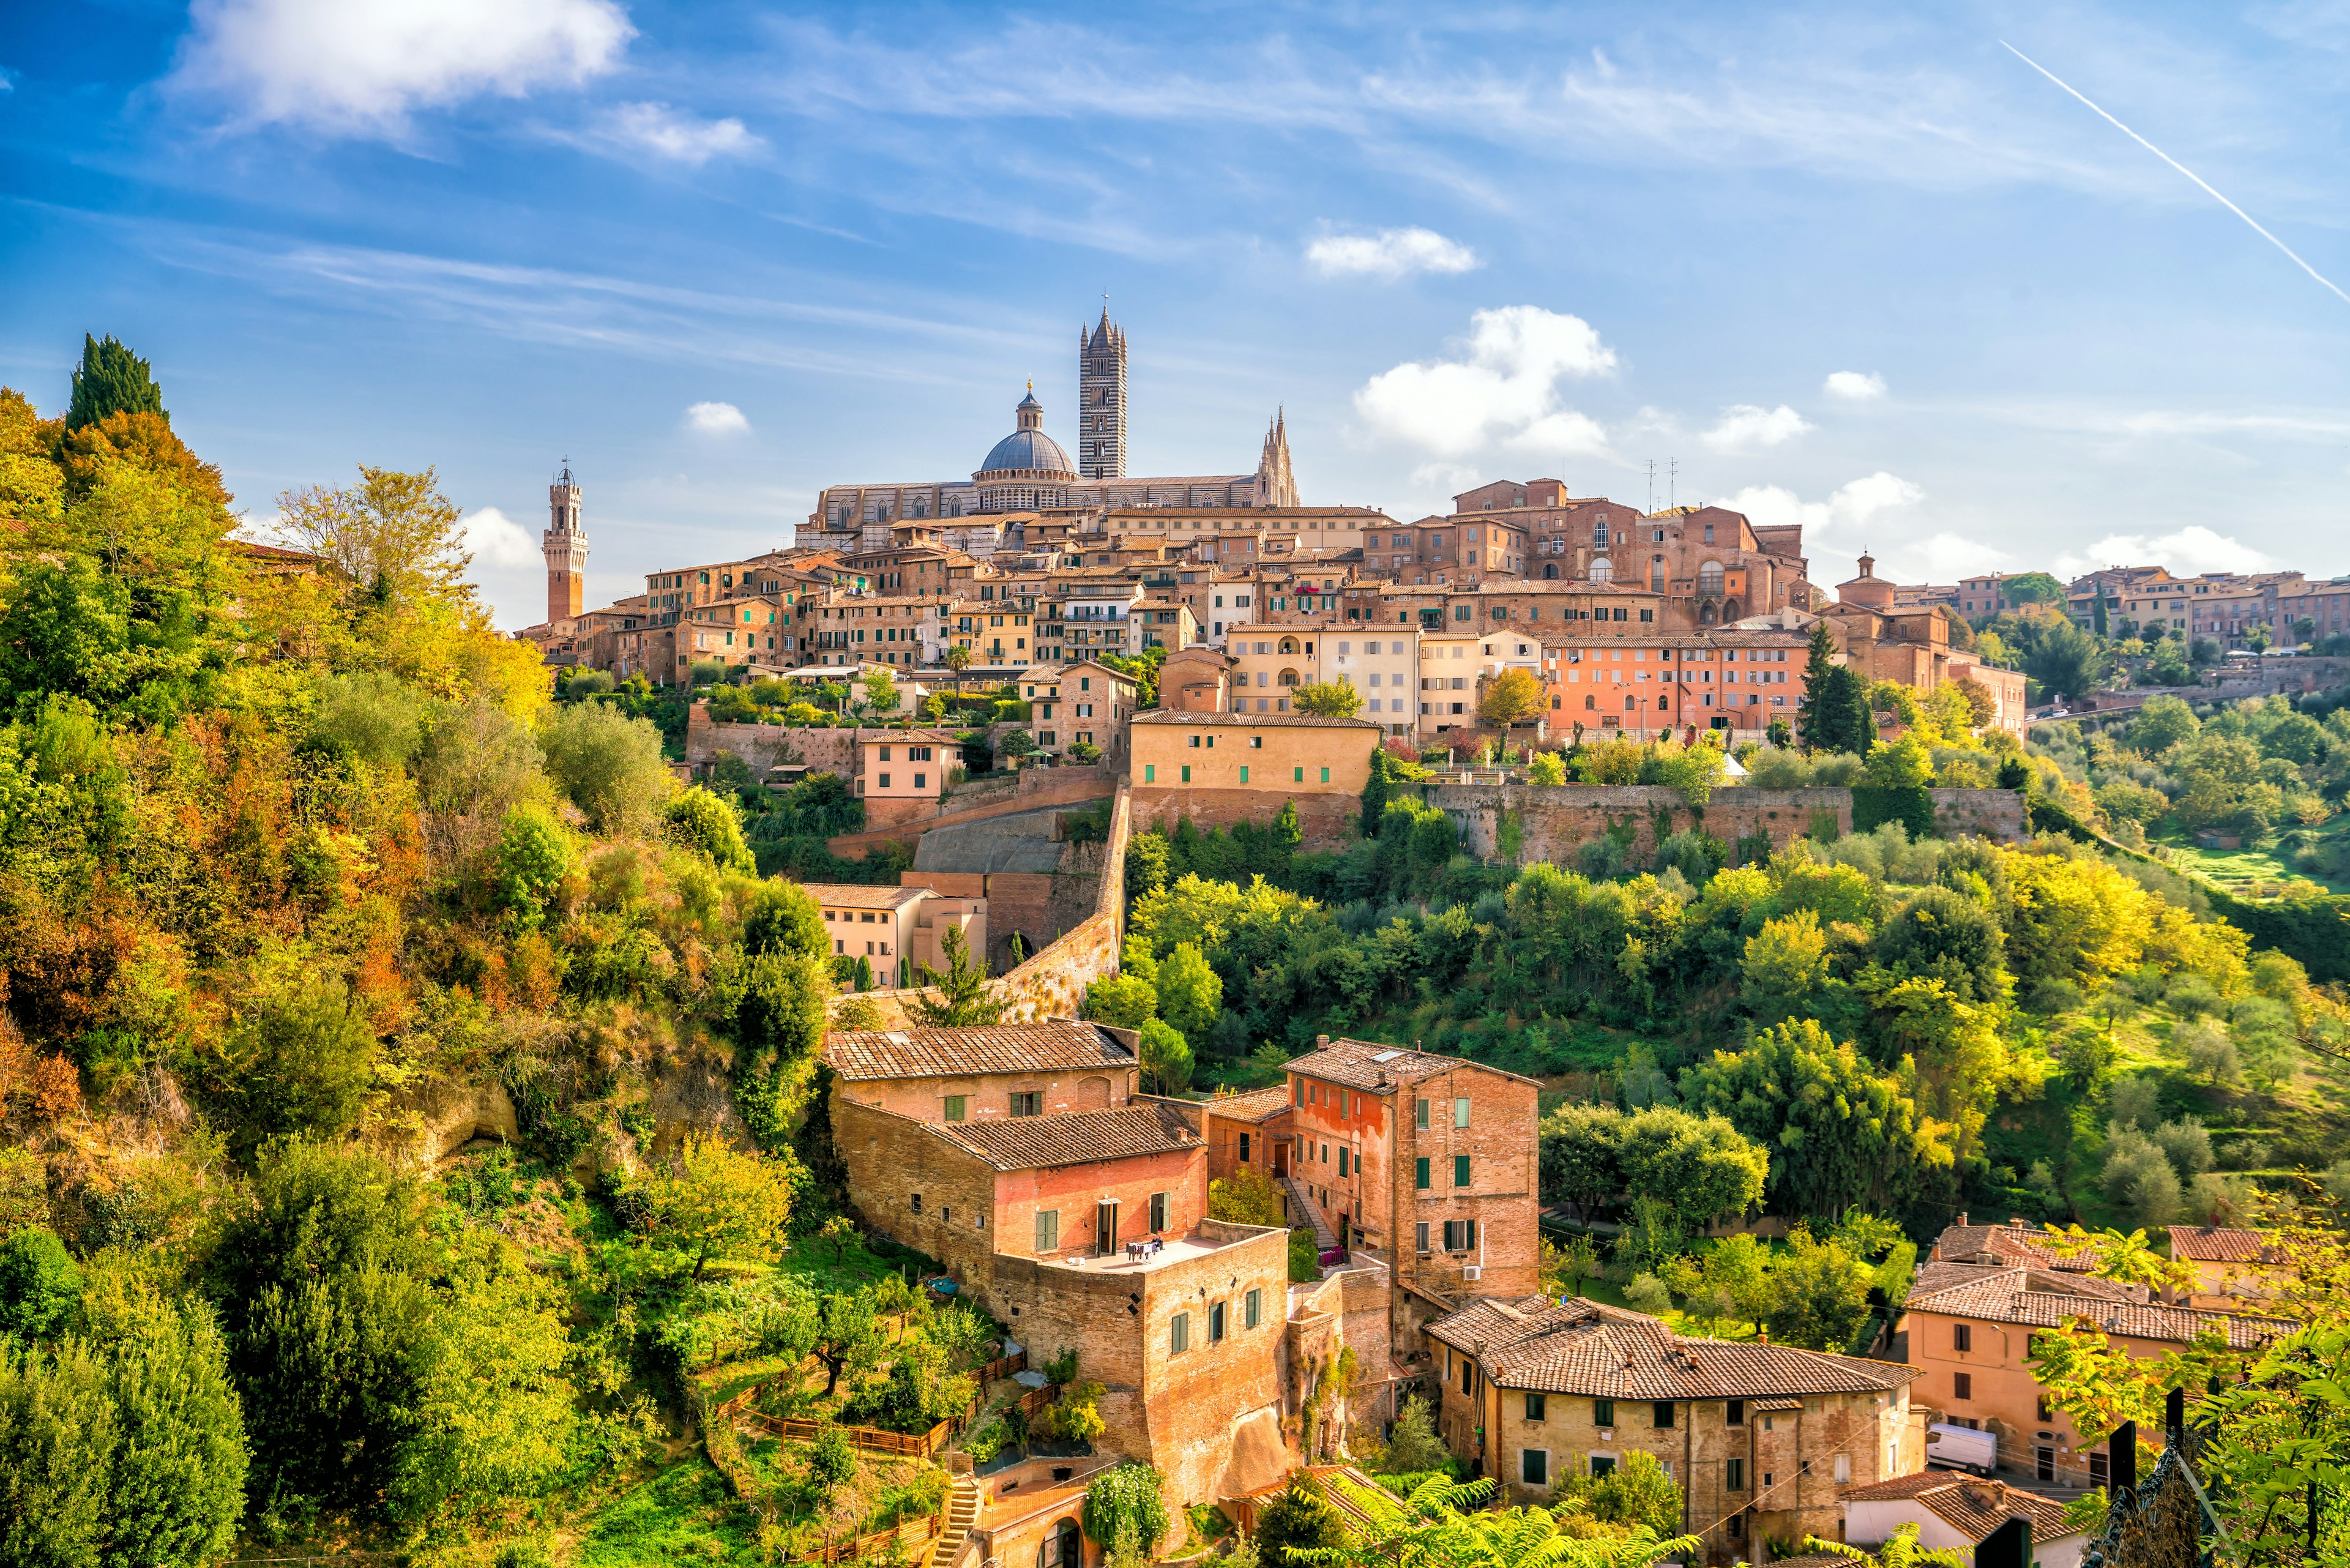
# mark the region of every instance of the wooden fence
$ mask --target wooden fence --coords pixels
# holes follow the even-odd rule
[[[944,1509],[939,1512],[905,1521],[879,1532],[834,1539],[827,1536],[812,1552],[785,1549],[781,1560],[827,1564],[863,1561],[909,1541],[926,1545],[942,1533]]]

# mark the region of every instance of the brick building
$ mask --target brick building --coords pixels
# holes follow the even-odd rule
[[[1287,1239],[1283,1230],[1232,1224],[1206,1217],[1210,1147],[1192,1105],[1133,1097],[1133,1059],[1120,1035],[1091,1025],[1061,1023],[1035,1026],[836,1033],[826,1052],[837,1079],[829,1113],[853,1207],[873,1231],[933,1256],[1041,1362],[1075,1350],[1082,1375],[1106,1386],[1097,1450],[1149,1461],[1164,1473],[1170,1507],[1253,1491],[1286,1468],[1282,1431],[1288,1314]]]
[[[1562,1304],[1533,1295],[1476,1302],[1427,1325],[1443,1391],[1439,1429],[1457,1454],[1500,1482],[1513,1501],[1547,1502],[1573,1478],[1609,1474],[1628,1452],[1647,1451],[1662,1464],[1683,1492],[1682,1530],[1701,1539],[1707,1562],[1761,1559],[1758,1539],[1835,1538],[1841,1520],[1838,1490],[1923,1469],[1924,1434],[1908,1398],[1913,1367],[1775,1345],[1680,1337],[1656,1319],[1576,1298]]]
[[[1518,1294],[1539,1287],[1535,1118],[1538,1085],[1531,1079],[1465,1060],[1353,1040],[1326,1041],[1286,1065],[1292,1121],[1291,1180],[1335,1234],[1386,1261],[1399,1285],[1445,1297]]]
[[[2104,1485],[2108,1476],[2104,1439],[2084,1444],[2069,1416],[2047,1400],[2029,1365],[2033,1335],[2085,1319],[2106,1334],[2115,1348],[2136,1357],[2156,1357],[2180,1350],[2207,1329],[2217,1329],[2235,1349],[2252,1347],[2289,1329],[2276,1321],[2153,1303],[2144,1285],[2130,1285],[2026,1263],[1966,1263],[1934,1262],[1922,1267],[1906,1303],[1899,1331],[1906,1334],[1907,1355],[1921,1375],[1914,1397],[1941,1421],[1993,1434],[1998,1466],[2062,1485]]]
[[[1363,718],[1325,718],[1303,714],[1186,711],[1162,708],[1137,714],[1129,726],[1130,794],[1136,831],[1188,815],[1209,826],[1271,820],[1286,802],[1295,802],[1308,846],[1326,847],[1344,841],[1358,819],[1360,794],[1368,781],[1370,758],[1382,738],[1381,726]]]
[[[1287,1175],[1293,1146],[1289,1090],[1281,1085],[1237,1094],[1219,1094],[1201,1102],[1201,1130],[1209,1150],[1208,1174],[1211,1180],[1226,1179],[1243,1168],[1272,1179]]]

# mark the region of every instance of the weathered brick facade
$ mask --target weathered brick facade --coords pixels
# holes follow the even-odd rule
[[[1662,786],[1433,784],[1422,791],[1427,801],[1454,817],[1471,854],[1497,855],[1504,815],[1513,813],[1522,832],[1520,863],[1571,863],[1578,847],[1620,825],[1631,827],[1634,857],[1652,856],[1660,835],[1698,827],[1735,849],[1740,839],[1757,835],[1768,837],[1773,851],[1807,834],[1824,814],[1842,834],[1852,829],[1852,792],[1842,787],[1775,791],[1740,787],[1715,790],[1704,808],[1692,810],[1677,790]],[[2028,836],[2022,794],[2012,790],[1930,790],[1939,833],[1976,834],[2006,843],[2021,843]]]
[[[1333,1231],[1372,1251],[1395,1271],[1397,1284],[1449,1297],[1521,1294],[1539,1287],[1539,1249],[1535,1123],[1538,1086],[1533,1080],[1464,1060],[1343,1039],[1288,1064],[1292,1134],[1291,1174],[1305,1186]]]

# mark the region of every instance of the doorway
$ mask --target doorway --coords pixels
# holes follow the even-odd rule
[[[1118,1203],[1114,1200],[1101,1200],[1097,1205],[1094,1254],[1106,1256],[1115,1252],[1118,1245]]]

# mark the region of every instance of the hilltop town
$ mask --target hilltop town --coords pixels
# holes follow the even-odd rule
[[[465,579],[458,513],[424,472],[280,495],[278,542],[250,538],[128,349],[92,342],[67,416],[0,393],[9,533],[0,817],[0,1480],[28,1561],[205,1562],[348,1550],[446,1562],[883,1561],[950,1568],[1123,1568],[1165,1561],[1513,1561],[1495,1542],[1557,1538],[1583,1568],[1836,1557],[2064,1568],[2253,1531],[2287,1492],[2315,1532],[2340,1411],[2263,1390],[2341,1341],[2350,1011],[2341,809],[2350,790],[2350,584],[2114,571],[1915,585],[1813,582],[1802,532],[1711,505],[1639,508],[1543,480],[1483,483],[1419,520],[1304,503],[1277,412],[1248,474],[1128,477],[1125,336],[1106,315],[1081,335],[1076,456],[1051,438],[1034,387],[969,481],[829,486],[788,544],[647,574],[642,592],[590,610],[587,487],[567,468],[549,490],[546,621],[501,636]]]

